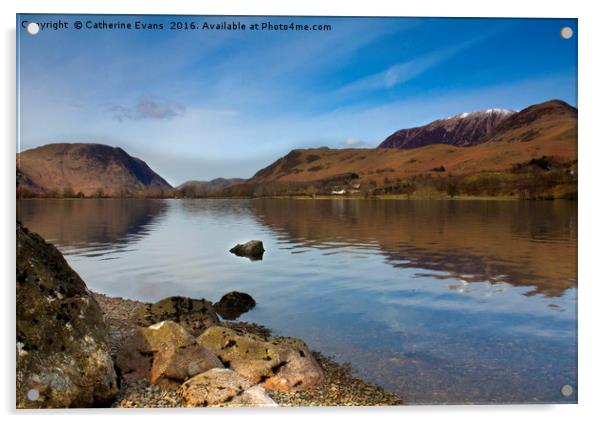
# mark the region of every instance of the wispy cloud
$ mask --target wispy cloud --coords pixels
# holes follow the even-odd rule
[[[126,120],[138,120],[143,119],[164,120],[183,115],[186,110],[185,106],[179,103],[168,101],[151,95],[147,95],[138,99],[135,105],[131,107],[120,105],[110,106],[109,111],[115,120],[122,122]]]
[[[417,57],[400,62],[390,66],[384,70],[364,77],[356,80],[336,90],[335,94],[343,96],[364,94],[368,91],[381,90],[389,89],[412,80],[418,77],[429,70],[449,60],[492,35],[493,32],[483,34],[470,40],[444,48],[435,50]]]

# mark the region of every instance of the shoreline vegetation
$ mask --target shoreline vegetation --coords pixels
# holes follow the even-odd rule
[[[17,189],[17,198],[89,199],[109,198],[168,199],[196,199],[211,198],[227,199],[278,198],[309,199],[357,199],[380,200],[550,200],[558,199],[577,200],[578,196],[576,163],[556,164],[554,170],[546,169],[550,162],[549,158],[540,158],[525,165],[528,169],[524,170],[520,167],[511,172],[487,172],[463,176],[443,176],[421,175],[408,179],[385,180],[380,184],[370,182],[363,185],[357,182],[357,175],[347,175],[335,184],[325,182],[319,183],[303,183],[283,182],[257,183],[243,182],[211,193],[199,194],[187,189],[178,189],[142,195],[132,195],[125,193],[118,195],[106,195],[101,191],[87,196],[69,189],[60,193],[56,191],[43,194]]]
[[[229,198],[295,197],[300,198],[340,198],[434,200],[443,199],[514,198],[523,200],[544,199],[577,199],[577,161],[568,162],[549,157],[543,156],[513,166],[509,171],[487,171],[462,175],[447,172],[442,165],[428,173],[424,173],[403,178],[391,178],[385,177],[380,180],[367,179],[355,173],[342,174],[328,179],[309,182],[277,181],[255,181],[251,180],[226,187],[209,195],[200,195],[191,187],[176,189],[173,194],[174,198],[201,198],[206,197]]]
[[[206,300],[174,296],[151,303],[112,297],[91,291],[55,247],[16,221],[17,248],[16,407],[21,408],[123,407],[134,408],[177,407],[339,406],[402,405],[401,397],[354,376],[350,364],[340,365],[333,359],[312,350],[300,339],[272,335],[269,329],[258,324],[234,320],[255,306],[255,300],[247,293],[229,292],[214,304]]]

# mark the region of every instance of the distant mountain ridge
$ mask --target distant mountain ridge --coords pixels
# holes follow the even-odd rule
[[[516,112],[493,109],[489,111],[466,113],[435,121],[422,127],[400,130],[388,137],[377,149],[332,149],[326,148],[294,150],[256,173],[248,182],[252,183],[281,182],[295,183],[325,181],[350,178],[380,183],[386,179],[406,178],[413,175],[451,173],[462,175],[485,171],[501,171],[510,169],[513,165],[543,156],[554,157],[563,162],[571,162],[577,160],[577,109],[560,100],[551,100]]]
[[[530,106],[510,116],[498,125],[493,132],[484,142],[510,142],[521,141],[526,142],[548,133],[554,128],[560,128],[563,124],[570,123],[574,123],[575,129],[578,116],[578,110],[563,101],[557,100],[553,100]]]
[[[511,138],[506,134],[513,129],[524,129],[535,121],[551,115],[555,117],[577,117],[577,109],[558,99],[546,102],[531,106],[518,112],[511,110],[494,108],[481,111],[467,112],[443,119],[439,119],[420,127],[399,130],[388,137],[380,144],[378,148],[393,148],[406,149],[417,148],[435,144],[443,144],[461,147],[469,147],[496,140]],[[527,137],[533,137],[536,132],[527,133],[523,130],[522,134],[515,134],[514,140]]]
[[[172,189],[171,185],[154,171],[142,160],[131,156],[122,149],[101,144],[83,143],[57,143],[31,149],[17,154],[17,190],[21,195],[72,196],[107,196],[111,197],[126,196],[160,196],[169,195]]]
[[[220,178],[222,177],[207,181],[188,181],[175,188],[181,194],[188,197],[196,197],[209,196],[228,187],[246,181],[242,178]]]

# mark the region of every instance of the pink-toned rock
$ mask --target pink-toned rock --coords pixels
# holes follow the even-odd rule
[[[259,383],[267,389],[281,391],[297,391],[320,385],[324,378],[322,370],[304,342],[298,339],[281,337],[265,338],[252,334],[216,326],[208,329],[196,340],[202,345],[215,353],[226,366],[253,382]]]
[[[122,347],[118,352],[115,363],[123,378],[137,379],[144,378],[155,384],[166,386],[178,385],[189,378],[213,368],[223,367],[223,365],[214,353],[198,344],[193,336],[175,322],[166,321],[144,328],[140,328]]]

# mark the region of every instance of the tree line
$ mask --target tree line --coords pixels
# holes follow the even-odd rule
[[[152,189],[141,192],[122,191],[116,195],[107,195],[101,187],[93,193],[86,195],[69,187],[59,190],[51,190],[42,194],[31,192],[17,186],[17,197],[90,198],[191,198],[217,197],[229,198],[243,197],[247,198],[283,196],[329,196],[336,192],[346,196],[373,198],[390,195],[399,196],[409,199],[417,197],[419,193],[430,190],[451,198],[462,196],[486,197],[509,196],[525,199],[551,199],[557,197],[553,190],[562,186],[570,188],[560,198],[576,199],[577,191],[577,162],[560,162],[552,158],[542,156],[523,163],[516,164],[510,170],[503,172],[483,172],[466,175],[455,175],[447,172],[443,166],[433,169],[432,172],[415,175],[405,178],[385,178],[377,181],[361,178],[357,173],[345,173],[317,181],[305,182],[279,181],[245,181],[206,193],[183,189],[177,190]]]

